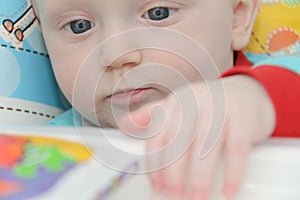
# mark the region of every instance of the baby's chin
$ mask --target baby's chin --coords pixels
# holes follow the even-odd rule
[[[119,128],[118,124],[120,123],[124,116],[128,115],[128,110],[127,112],[123,111],[123,112],[118,109],[115,109],[113,113],[111,110],[107,111],[97,112],[97,118],[95,119],[89,119],[89,121],[93,124],[98,127],[104,128],[108,128],[117,129]]]
[[[132,112],[136,111],[137,110],[147,104],[139,104],[126,109],[122,108],[116,108],[112,110],[99,112],[97,114],[97,119],[90,119],[89,121],[94,124],[94,125],[102,128],[106,128],[119,129],[119,125],[122,120]]]

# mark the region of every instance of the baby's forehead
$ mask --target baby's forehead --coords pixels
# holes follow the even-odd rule
[[[61,6],[63,7],[73,5],[80,5],[84,4],[86,5],[90,3],[94,5],[98,5],[105,4],[106,0],[31,0],[33,6],[35,10],[37,10],[42,11],[40,10],[47,11],[52,9],[56,9],[60,8],[57,6]],[[235,4],[242,0],[215,0],[218,1],[225,1],[229,4]],[[199,1],[205,1],[203,0],[175,0],[180,2],[180,1],[189,3]],[[130,2],[134,3],[135,1],[138,2],[147,2],[147,0],[129,0],[126,2]],[[122,0],[116,0],[119,1],[124,1]],[[165,0],[168,1],[173,1],[171,0]],[[204,0],[207,1],[212,1],[210,0]]]
[[[49,3],[53,3],[53,2],[57,3],[61,3],[62,5],[66,3],[75,3],[76,1],[81,2],[88,3],[89,1],[91,2],[104,3],[106,2],[102,0],[31,0],[32,4],[41,5],[45,4],[45,2]],[[146,2],[146,0],[131,0],[133,1]],[[181,1],[183,2],[188,1],[192,1],[190,0],[178,0],[179,2]],[[230,1],[238,1],[236,0],[227,0]],[[204,1],[202,0],[195,0],[198,1]]]

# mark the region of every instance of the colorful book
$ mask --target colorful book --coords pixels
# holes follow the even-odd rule
[[[70,128],[48,127],[0,127],[0,200],[20,200],[24,199],[37,200],[104,200],[130,200],[161,200],[172,199],[162,194],[155,194],[151,188],[146,173],[142,173],[144,166],[143,154],[145,145],[145,141],[137,141],[115,130],[107,130],[96,128]],[[259,200],[271,199],[276,200],[286,199],[295,200],[300,200],[300,140],[282,139],[272,139],[256,147],[251,154],[243,185],[237,199],[242,200],[254,199]],[[216,178],[213,194],[213,199],[219,199],[219,194],[222,166],[216,173],[221,175]]]

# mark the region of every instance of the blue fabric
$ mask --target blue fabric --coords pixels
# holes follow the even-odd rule
[[[82,118],[80,114],[75,110],[73,109],[69,109],[61,115],[58,116],[53,119],[54,120],[49,121],[48,125],[61,126],[82,126]]]
[[[254,67],[258,67],[262,65],[272,65],[288,69],[300,75],[300,57],[286,56],[284,57],[282,57],[270,58],[263,61],[261,61],[255,64]]]
[[[64,110],[66,101],[60,91],[57,84],[52,70],[51,65],[41,32],[40,28],[36,20],[30,1],[25,0],[11,1],[0,1],[0,21],[1,25],[0,38],[0,96],[29,101],[43,104]]]

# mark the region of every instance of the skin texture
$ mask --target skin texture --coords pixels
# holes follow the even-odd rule
[[[209,3],[197,0],[187,1],[142,1],[144,2],[128,0],[120,2],[118,1],[95,1],[91,0],[87,1],[79,0],[74,1],[68,0],[58,0],[52,1],[40,0],[38,8],[39,18],[41,22],[42,29],[55,74],[62,89],[67,98],[72,101],[73,90],[75,86],[75,80],[82,64],[96,47],[100,43],[118,34],[134,29],[147,28],[152,27],[177,31],[193,39],[205,47],[216,64],[222,71],[232,66],[232,48],[233,43],[239,43],[239,41],[234,42],[232,26],[236,23],[243,23],[232,21],[235,17],[232,9],[235,5],[227,0],[221,6],[219,1],[215,0]],[[96,108],[98,118],[103,122],[101,126],[116,126],[111,113],[110,108],[111,100],[104,98],[114,93],[113,90],[122,75],[136,67],[149,63],[160,63],[158,64],[169,66],[184,76],[188,81],[201,80],[199,76],[194,76],[195,72],[187,62],[175,55],[158,50],[141,49],[143,50],[133,51],[122,56],[107,65],[103,63],[98,64],[98,59],[91,60],[91,65],[98,70],[90,73],[101,77],[98,90],[94,100],[94,95],[85,94],[80,97],[91,96],[89,100],[82,101],[78,106],[74,105],[87,119],[97,124],[97,119],[90,113],[84,111],[86,110],[92,110],[91,102],[97,102]],[[162,21],[164,22],[149,20],[144,15],[152,8],[162,6],[178,9],[168,18]],[[90,20],[95,25],[92,29],[82,34],[73,35],[68,24],[69,22],[81,19]],[[168,91],[153,86],[155,90],[151,96],[151,99],[144,99],[140,104],[148,103],[166,96]],[[115,90],[126,90],[139,87],[130,76],[130,80],[124,79],[122,85]],[[98,56],[102,61],[115,59],[113,53],[100,47]],[[135,43],[128,41],[123,41],[116,44],[111,44],[111,49],[129,48],[135,48]],[[140,73],[138,78],[150,82],[161,82],[145,73]],[[95,82],[89,84],[87,80],[83,85],[87,88],[95,88]],[[173,86],[174,80],[170,79],[168,83],[169,87],[172,89],[179,86]],[[212,12],[217,14],[207,18]],[[168,74],[166,74],[160,77],[168,77]],[[218,24],[218,26],[211,26],[211,24]],[[196,25],[194,21],[200,21]],[[215,38],[221,38],[217,41]]]
[[[162,107],[165,116],[163,128],[159,129],[157,136],[150,138],[147,142],[147,151],[152,152],[168,144],[177,134],[182,113],[190,113],[191,120],[184,125],[187,136],[193,143],[175,163],[164,169],[148,175],[154,188],[180,198],[185,194],[192,199],[208,199],[212,184],[214,170],[221,156],[225,156],[225,165],[223,195],[234,196],[240,185],[250,149],[252,145],[265,139],[272,133],[275,121],[272,103],[262,86],[250,77],[238,75],[221,80],[216,76],[205,82],[222,85],[225,92],[224,103],[226,111],[219,140],[207,157],[199,160],[199,149],[209,128],[211,119],[214,113],[212,109],[211,93],[207,88],[201,75],[211,70],[210,66],[199,69],[194,67],[185,59],[173,53],[157,48],[143,48],[144,41],[139,41],[137,36],[124,40],[112,40],[121,34],[133,30],[140,30],[146,28],[154,28],[179,33],[205,48],[217,69],[221,72],[233,66],[233,51],[242,49],[248,42],[259,2],[255,0],[186,0],[165,0],[159,1],[147,0],[143,1],[131,0],[38,0],[33,2],[35,10],[40,22],[55,74],[62,91],[75,108],[89,121],[102,127],[120,128],[125,132],[136,135],[149,134],[149,130],[155,130],[159,128],[157,122],[161,115],[161,111],[150,112],[156,104]],[[162,8],[169,13],[166,17],[155,20],[150,16],[154,8]],[[155,161],[160,166],[160,161],[171,152],[162,152]],[[189,102],[190,88],[194,91],[191,98],[195,99],[195,107],[191,107]],[[85,24],[79,23],[80,32],[74,33],[74,28],[79,20]],[[144,40],[151,40],[151,30],[145,34]],[[181,82],[177,75],[172,76],[172,71],[184,78]],[[170,38],[170,44],[182,41]],[[152,67],[152,63],[159,64],[160,68]],[[213,85],[209,90],[218,90]],[[131,51],[123,51],[119,49],[128,49]],[[185,186],[190,185],[189,191]],[[116,124],[121,121],[120,127]],[[161,44],[167,39],[163,38]],[[195,54],[192,50],[189,54]]]

